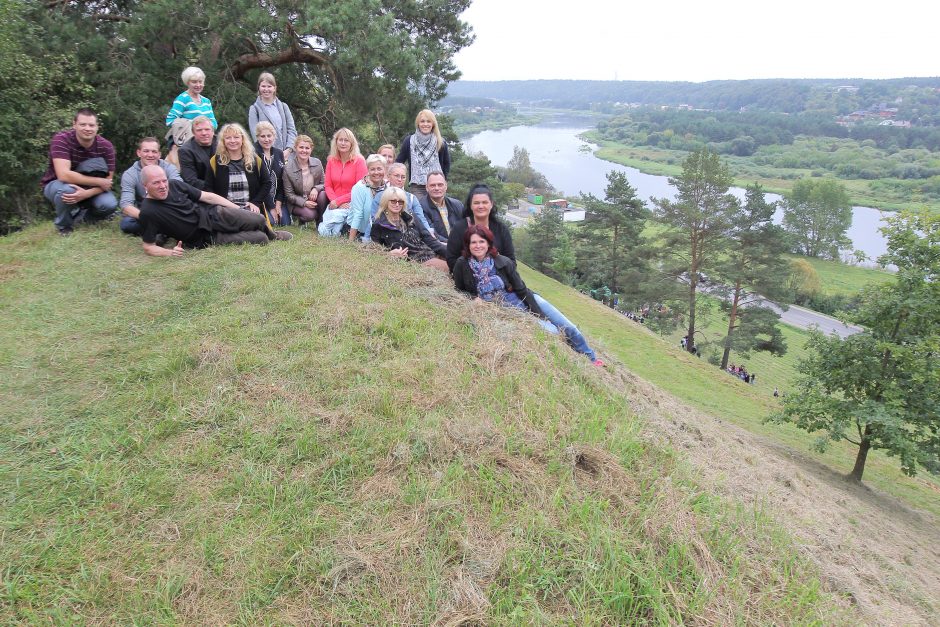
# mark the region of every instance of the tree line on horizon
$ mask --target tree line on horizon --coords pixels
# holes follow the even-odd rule
[[[501,81],[456,81],[448,87],[448,96],[471,96],[565,108],[613,112],[615,103],[672,106],[686,105],[694,108],[727,111],[756,110],[791,114],[814,113],[829,115],[842,115],[884,103],[899,107],[899,115],[922,126],[940,126],[940,76],[919,78],[873,79],[775,79],[719,80],[699,83],[672,81],[523,80]]]

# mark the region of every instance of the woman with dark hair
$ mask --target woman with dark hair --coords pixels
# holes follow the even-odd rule
[[[435,238],[413,217],[405,210],[406,194],[402,188],[388,187],[380,195],[379,208],[371,232],[371,240],[389,249],[389,255],[396,258],[406,259],[447,272],[446,263],[437,256],[444,252],[444,246]]]
[[[528,311],[539,317],[541,326],[552,333],[557,334],[559,330],[545,319],[544,314],[517,272],[515,262],[499,253],[494,243],[494,235],[487,227],[479,225],[470,225],[465,231],[461,256],[456,261],[453,271],[453,277],[457,289],[482,300]]]
[[[496,217],[492,191],[486,184],[477,184],[470,189],[464,211],[464,219],[453,226],[448,237],[446,256],[447,262],[456,279],[456,264],[462,256],[466,244],[464,240],[470,228],[483,226],[492,233],[491,244],[515,264],[516,260],[512,240],[511,230]],[[563,332],[569,344],[576,351],[586,356],[596,365],[602,366],[603,362],[597,358],[595,353],[588,344],[580,330],[556,308],[537,293],[532,292],[531,296],[546,319]]]
[[[476,184],[470,189],[464,207],[463,219],[453,226],[448,237],[446,257],[449,268],[453,271],[454,265],[462,253],[464,235],[468,227],[473,224],[483,226],[492,232],[494,239],[494,244],[501,254],[509,258],[515,262],[515,254],[510,229],[496,215],[494,198],[492,190],[487,184]]]

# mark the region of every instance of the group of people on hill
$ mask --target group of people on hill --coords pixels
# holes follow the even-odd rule
[[[727,369],[727,372],[737,377],[746,383],[751,384],[756,383],[756,374],[749,373],[744,365],[735,366],[735,364],[730,364]]]
[[[262,243],[293,238],[291,232],[275,228],[292,224],[315,225],[320,236],[344,238],[384,246],[389,257],[411,261],[452,274],[456,288],[476,298],[533,313],[548,332],[561,333],[574,350],[587,356],[595,365],[603,365],[576,326],[541,296],[528,289],[517,272],[511,229],[498,218],[492,190],[485,184],[473,185],[465,203],[446,195],[450,157],[433,112],[424,109],[416,116],[414,132],[406,136],[397,150],[389,143],[363,158],[355,134],[344,126],[333,133],[325,166],[313,155],[314,143],[310,136],[298,133],[289,106],[277,98],[277,82],[269,72],[258,78],[258,97],[248,110],[248,131],[235,121],[219,126],[210,100],[202,94],[206,76],[199,68],[189,67],[181,74],[187,89],[176,97],[166,117],[168,156],[163,160],[159,139],[145,136],[137,143],[136,160],[121,176],[119,201],[112,192],[116,164],[115,147],[98,133],[98,115],[88,108],[76,112],[72,128],[55,134],[51,140],[49,166],[41,181],[43,192],[55,210],[54,224],[62,236],[71,234],[76,223],[107,220],[121,208],[120,230],[141,237],[144,253],[154,256],[182,256],[185,250],[230,243]]]

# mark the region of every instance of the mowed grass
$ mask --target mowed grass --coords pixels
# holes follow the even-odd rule
[[[523,265],[522,274],[527,284],[544,296],[580,327],[594,347],[606,358],[611,355],[640,377],[664,389],[683,401],[721,419],[726,419],[751,431],[788,446],[844,474],[852,470],[857,448],[847,443],[835,443],[823,455],[811,450],[816,437],[788,425],[765,424],[764,419],[781,406],[771,393],[776,385],[784,394],[798,375],[798,365],[808,333],[785,325],[782,327],[789,347],[788,353],[780,358],[756,353],[746,360],[732,353],[730,361],[737,364],[744,363],[749,371],[757,373],[757,383],[751,386],[708,363],[707,359],[691,356],[678,345],[681,333],[669,338],[662,338],[641,325],[577,292]],[[877,450],[868,455],[864,483],[901,498],[916,508],[940,514],[940,480],[924,471],[912,478],[902,474],[896,461]],[[728,323],[714,313],[705,315],[705,331],[711,339],[720,339]]]
[[[0,521],[0,623],[262,624],[536,624],[817,623],[850,622],[772,520],[701,491],[676,452],[656,448],[638,436],[641,426],[628,409],[632,390],[539,330],[530,317],[467,301],[440,274],[302,231],[290,243],[199,251],[179,260],[146,258],[137,242],[108,227],[59,238],[48,223],[0,240],[0,459]],[[645,334],[625,332],[600,304],[573,300],[559,304],[623,359]],[[669,355],[657,342],[650,361]]]
[[[836,261],[820,259],[802,256],[790,256],[791,259],[799,259],[806,260],[814,269],[819,277],[821,292],[828,295],[856,295],[867,285],[875,285],[891,281],[894,275],[890,272],[876,268],[870,268],[849,265]]]

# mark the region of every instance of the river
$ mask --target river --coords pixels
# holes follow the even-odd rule
[[[512,156],[514,146],[524,147],[528,150],[533,167],[546,176],[547,180],[563,195],[592,194],[603,199],[607,173],[610,169],[624,172],[640,198],[649,203],[650,197],[674,199],[676,189],[668,183],[667,177],[642,173],[637,169],[602,160],[593,155],[597,146],[580,139],[578,135],[594,127],[592,119],[575,114],[549,113],[537,125],[518,126],[496,131],[485,131],[461,139],[467,152],[483,152],[494,165],[505,166]],[[887,251],[886,240],[878,230],[884,213],[874,208],[855,206],[853,210],[853,221],[848,233],[855,249],[862,250],[871,260]],[[733,187],[731,192],[743,199],[745,190]],[[780,195],[767,193],[767,200],[780,200]],[[782,218],[782,210],[778,210],[775,218],[778,223]]]

